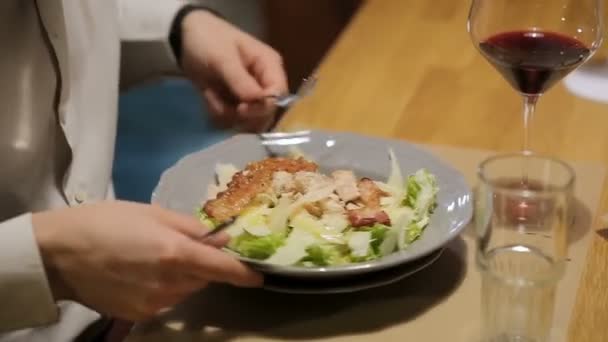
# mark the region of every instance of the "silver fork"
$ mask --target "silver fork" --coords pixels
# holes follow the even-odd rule
[[[274,104],[278,107],[278,111],[273,120],[271,124],[267,129],[266,132],[273,131],[277,125],[283,117],[287,110],[296,102],[302,98],[310,94],[314,88],[317,82],[317,78],[316,75],[312,75],[304,79],[298,90],[295,94],[271,95],[266,96],[266,98],[274,99]]]
[[[269,95],[265,98],[271,98],[275,99],[275,105],[280,108],[288,108],[295,102],[301,98],[311,93],[317,81],[316,75],[312,75],[304,79],[298,90],[295,94],[273,95]]]
[[[283,151],[280,153],[273,150],[272,147],[275,146],[279,147],[283,146],[293,146],[301,144],[309,141],[310,131],[306,130],[290,132],[274,132],[258,133],[257,137],[260,143],[265,150],[267,156],[272,158],[277,157],[284,155]]]
[[[295,94],[275,95],[270,95],[265,98],[275,98],[275,104],[279,109],[272,122],[265,132],[256,134],[258,137],[266,151],[269,157],[277,157],[278,154],[270,149],[270,145],[284,145],[280,142],[290,142],[284,139],[296,139],[291,141],[291,144],[297,144],[302,139],[309,135],[309,131],[303,131],[284,133],[286,132],[273,132],[277,125],[283,117],[287,110],[296,102],[302,98],[310,94],[314,88],[317,82],[317,78],[314,74],[304,79],[298,90]]]

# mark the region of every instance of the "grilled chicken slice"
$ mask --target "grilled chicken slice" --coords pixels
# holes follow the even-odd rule
[[[272,187],[276,195],[277,194],[289,193],[295,191],[295,187],[294,174],[284,171],[278,171],[273,174]]]
[[[336,188],[336,192],[342,201],[346,202],[353,201],[360,196],[359,190],[355,176],[352,171],[344,170],[337,170],[332,173],[333,180],[334,178]]]
[[[387,213],[382,210],[378,208],[372,208],[364,207],[364,208],[353,210],[349,210],[347,216],[350,223],[353,227],[357,227],[372,226],[377,223],[386,225],[390,225],[390,219]]]
[[[334,185],[331,178],[319,173],[306,171],[299,171],[294,174],[295,187],[297,191],[303,194],[307,193],[313,190],[328,187],[333,187]]]
[[[302,158],[297,159],[277,158],[268,158],[261,161],[251,163],[243,170],[235,174],[229,183],[226,190],[217,194],[217,198],[206,202],[203,208],[206,214],[220,222],[224,222],[241,213],[259,193],[266,191],[272,186],[274,173],[282,171],[294,174],[301,171],[313,172],[317,170],[317,165]]]
[[[363,205],[362,208],[352,210],[348,210],[348,219],[353,227],[357,227],[370,226],[376,223],[390,225],[390,219],[386,212],[381,209],[380,202],[381,198],[388,195],[383,191],[369,178],[362,178],[358,184],[358,190],[360,194],[360,201]]]

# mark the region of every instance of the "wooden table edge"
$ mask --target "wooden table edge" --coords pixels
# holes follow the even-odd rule
[[[604,256],[608,257],[608,242],[596,232],[606,227],[603,221],[603,213],[608,212],[608,178],[606,178],[606,170],[604,170],[604,180],[602,193],[595,217],[592,224],[593,232],[592,242],[585,259],[585,266],[580,279],[575,302],[569,324],[568,333],[568,341],[576,342],[595,341],[608,341],[608,327],[604,325],[607,324],[598,313],[608,311],[608,296],[596,282],[604,283],[604,286],[608,288],[608,271],[605,263],[595,263],[594,261],[597,256]],[[600,297],[604,293],[604,300]]]

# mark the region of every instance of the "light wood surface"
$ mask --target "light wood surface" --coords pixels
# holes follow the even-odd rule
[[[320,66],[318,85],[315,92],[292,109],[281,125],[286,130],[309,128],[351,131],[378,136],[395,137],[417,142],[506,151],[519,150],[522,139],[521,98],[480,55],[473,45],[466,31],[469,0],[374,0],[367,1]],[[574,97],[560,84],[541,98],[534,124],[532,147],[538,152],[546,153],[568,160],[589,160],[608,165],[608,106]],[[608,242],[595,233],[569,328],[570,341],[608,341],[608,290]],[[604,198],[600,213],[608,212],[608,191],[604,191]],[[599,218],[593,228],[602,228]]]

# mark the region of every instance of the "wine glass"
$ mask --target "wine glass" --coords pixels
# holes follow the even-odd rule
[[[602,38],[602,17],[601,0],[473,0],[470,11],[467,25],[469,33],[475,45],[481,53],[524,98],[523,120],[524,128],[523,151],[530,152],[530,125],[538,98],[552,86],[591,57],[600,45]]]

